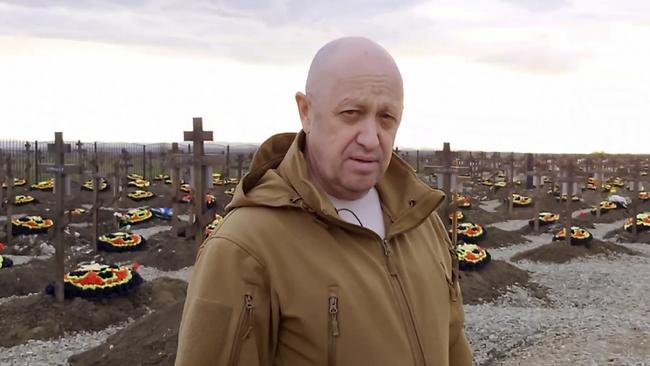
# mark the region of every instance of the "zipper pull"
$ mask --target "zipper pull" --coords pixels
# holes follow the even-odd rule
[[[329,298],[329,313],[331,318],[332,330],[332,335],[336,337],[339,336],[339,329],[337,316],[338,312],[338,299],[336,296],[332,295]]]
[[[253,328],[252,325],[252,321],[253,313],[252,315],[253,307],[253,296],[249,294],[245,294],[244,299],[244,303],[246,314],[247,329],[246,330],[243,334],[241,338],[241,340],[243,340],[247,339],[251,332]]]
[[[245,307],[246,309],[249,313],[252,312],[253,304],[253,299],[252,295],[248,294],[245,294],[244,299]]]
[[[391,246],[390,248],[390,243],[386,240],[382,240],[382,245],[386,259],[388,269],[390,274],[394,276],[398,275],[397,274],[396,268],[393,260]]]

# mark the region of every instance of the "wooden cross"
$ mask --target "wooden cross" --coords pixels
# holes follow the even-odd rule
[[[540,161],[533,161],[533,171],[527,171],[527,175],[532,175],[535,188],[535,195],[534,206],[536,215],[533,220],[534,220],[534,232],[539,234],[539,216],[541,209],[541,201],[542,197],[547,193],[543,191],[544,184],[543,181],[543,176],[552,176],[554,173],[548,170],[548,166],[546,161]]]
[[[566,220],[565,232],[566,234],[566,241],[567,245],[571,245],[572,210],[571,212],[572,197],[576,193],[573,186],[577,184],[577,179],[584,179],[588,176],[583,173],[576,173],[575,159],[572,156],[566,159],[564,166],[564,170],[565,174],[558,179],[559,182],[565,184],[567,189],[566,194],[567,195],[565,220]],[[564,190],[561,190],[560,197],[563,195]]]
[[[25,179],[30,180],[31,180],[30,172],[31,170],[32,165],[31,156],[32,150],[30,149],[31,145],[29,141],[26,141],[25,146],[26,159],[25,170]]]
[[[445,204],[440,206],[440,209],[445,217],[448,217],[451,210],[450,208],[450,204],[452,200],[452,190],[456,185],[456,183],[460,174],[468,171],[467,167],[452,166],[452,155],[449,142],[445,142],[443,145],[442,156],[442,166],[424,166],[424,174],[434,174],[438,177],[437,181],[438,185],[437,188],[442,190],[446,193]]]
[[[14,179],[11,162],[11,156],[8,154],[4,155],[0,149],[0,206],[4,201],[3,197],[4,189],[1,188],[3,180],[7,186],[6,190],[7,194],[7,202],[5,207],[5,211],[7,219],[6,224],[6,238],[5,240],[7,245],[11,245],[13,237],[12,226],[12,221],[13,207],[15,203],[15,198],[13,193],[14,185]],[[3,163],[5,167],[1,167]]]
[[[39,165],[40,155],[40,151],[38,147],[38,141],[35,141],[34,144],[34,181],[37,182],[40,180],[40,172]]]
[[[506,184],[508,201],[507,212],[508,217],[512,217],[514,203],[513,197],[514,189],[515,163],[514,152],[512,152],[508,158],[507,163],[506,174]]]
[[[83,171],[84,168],[83,165],[84,158],[83,160],[83,155],[85,151],[86,150],[82,149],[82,148],[84,144],[79,140],[75,143],[75,145],[77,148],[78,163],[80,167]]]
[[[450,206],[449,211],[451,211],[451,224],[452,234],[451,241],[455,248],[458,242],[458,215],[457,217],[458,209],[459,195],[462,190],[462,185],[464,181],[471,180],[471,177],[464,177],[458,176],[456,182],[455,186],[453,187],[452,198]],[[443,218],[443,222],[445,222],[447,218]]]
[[[226,146],[225,159],[225,165],[223,171],[223,177],[221,177],[225,180],[230,177],[230,146],[228,145]]]
[[[193,118],[193,131],[184,131],[184,141],[192,141],[193,151],[193,155],[190,161],[193,168],[194,185],[193,196],[194,221],[186,232],[190,234],[188,237],[194,236],[197,250],[203,242],[203,228],[215,218],[213,212],[208,212],[205,198],[207,193],[206,184],[209,181],[212,187],[212,176],[208,172],[208,167],[214,165],[218,158],[217,156],[206,156],[204,149],[204,141],[213,141],[213,131],[203,131],[202,118]],[[229,169],[229,146],[228,147],[226,160]]]
[[[241,179],[243,174],[243,164],[244,156],[242,153],[238,153],[236,159],[237,163],[238,179],[242,180]]]
[[[600,219],[601,213],[601,203],[603,199],[603,190],[605,179],[604,166],[604,162],[602,158],[598,159],[598,162],[595,167],[592,159],[588,158],[585,161],[585,168],[581,169],[582,173],[586,174],[586,178],[594,178],[597,183],[595,192],[596,198],[595,207],[596,205],[596,217]]]
[[[637,236],[638,230],[636,222],[636,217],[638,213],[638,208],[640,199],[638,194],[640,190],[640,185],[642,184],[641,173],[641,163],[639,158],[633,158],[632,167],[628,167],[626,170],[627,174],[620,176],[624,181],[628,180],[632,181],[631,189],[632,193],[632,200],[631,204],[632,212],[632,233]]]
[[[79,173],[79,165],[65,165],[65,153],[71,151],[70,145],[63,142],[62,132],[55,132],[55,143],[48,145],[48,151],[54,153],[55,159],[55,163],[50,165],[44,165],[47,171],[55,173],[55,221],[54,225],[55,235],[55,269],[54,273],[55,277],[55,295],[57,302],[63,303],[64,297],[64,271],[65,247],[63,230],[65,225],[64,216],[66,175],[70,174]]]
[[[128,182],[129,167],[130,168],[134,166],[131,162],[131,157],[127,150],[123,148],[121,152],[120,160],[117,164],[116,168],[116,186],[118,186],[117,194],[118,193],[117,198],[120,204],[125,206],[126,202]]]

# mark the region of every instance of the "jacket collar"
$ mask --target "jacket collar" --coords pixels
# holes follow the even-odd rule
[[[251,171],[237,188],[234,198],[227,210],[243,206],[288,206],[301,207],[328,223],[333,223],[348,227],[349,224],[340,219],[329,199],[308,180],[306,160],[304,155],[305,135],[302,131],[297,134],[284,134],[273,136],[260,147],[253,160]],[[444,194],[440,191],[432,189],[418,179],[410,165],[393,152],[388,169],[376,186],[384,212],[389,221],[386,234],[387,238],[418,226],[444,201]]]

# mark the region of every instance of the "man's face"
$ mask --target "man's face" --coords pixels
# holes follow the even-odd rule
[[[308,105],[307,124],[303,118],[303,128],[307,133],[307,155],[310,178],[318,186],[332,196],[342,199],[356,199],[361,197],[381,179],[389,164],[396,134],[401,121],[403,97],[401,80],[390,74],[359,74],[343,76],[324,81],[324,86],[312,95],[307,95]]]

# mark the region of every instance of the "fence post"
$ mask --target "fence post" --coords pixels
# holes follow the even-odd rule
[[[147,178],[151,179],[151,177],[148,177],[146,173],[146,165],[147,167],[146,160],[146,145],[143,144],[142,149],[142,159],[143,163],[142,168],[142,175],[144,179],[148,179]]]
[[[34,181],[35,183],[40,181],[39,162],[40,153],[37,139],[34,143]]]

